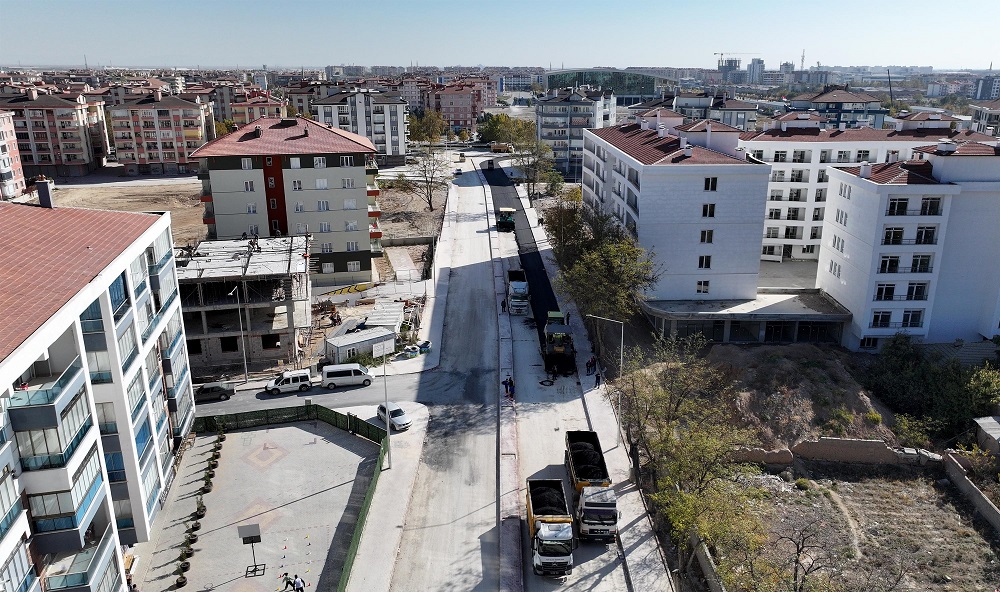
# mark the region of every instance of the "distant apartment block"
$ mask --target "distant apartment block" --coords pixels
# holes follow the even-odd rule
[[[210,239],[229,239],[311,235],[310,258],[312,278],[320,285],[343,284],[371,281],[372,253],[381,253],[382,230],[378,223],[381,212],[377,200],[379,190],[375,177],[378,171],[374,144],[366,137],[302,118],[263,118],[206,144],[191,156],[202,160],[199,176],[203,181],[204,218]]]
[[[12,111],[16,138],[24,175],[31,176],[42,174],[49,177],[62,176],[83,176],[105,165],[109,149],[109,143],[105,128],[104,103],[100,101],[90,102],[81,94],[71,99],[57,95],[45,94],[34,88],[27,88],[23,93],[0,95],[0,109]]]
[[[232,119],[236,126],[240,127],[262,117],[276,117],[281,118],[287,115],[286,101],[275,98],[269,95],[259,95],[248,98],[244,101],[231,104],[233,115]]]
[[[594,129],[616,125],[616,100],[612,91],[586,88],[565,88],[563,89],[551,89],[544,98],[539,100],[536,107],[536,128],[539,140],[549,146],[553,152],[554,167],[569,181],[578,182],[582,175],[584,136],[583,129]]]
[[[129,175],[148,174],[175,174],[196,171],[197,162],[191,155],[197,148],[215,137],[215,121],[210,105],[189,101],[155,91],[147,95],[126,99],[123,103],[110,108],[110,129],[115,145],[117,159]]]
[[[147,541],[174,479],[174,451],[193,423],[194,408],[172,251],[169,214],[158,215],[51,207],[50,183],[38,187],[42,206],[0,203],[0,306],[9,313],[0,332],[0,463],[3,467],[0,479],[0,554],[7,590],[31,592],[43,589],[102,592],[124,592],[126,579],[123,553],[136,543]]]
[[[858,124],[867,125],[875,129],[882,129],[885,116],[889,114],[888,108],[883,107],[879,98],[868,93],[851,91],[848,86],[826,86],[821,92],[805,93],[792,98],[789,103],[789,111],[812,111],[826,119],[826,127],[838,127],[841,123],[852,127]]]
[[[291,363],[301,356],[311,324],[311,284],[308,273],[309,237],[304,235],[270,238],[203,241],[192,249],[176,249],[178,279],[191,366],[210,374],[218,374],[221,368],[232,368],[235,374],[242,371],[243,354],[254,366],[262,362],[271,367],[277,362]]]
[[[353,88],[323,98],[315,99],[312,103],[312,115],[318,122],[366,137],[374,144],[381,162],[392,166],[404,164],[407,151],[408,130],[406,102],[399,96],[375,89]]]
[[[970,105],[973,114],[972,117],[974,129],[978,132],[995,137],[1000,137],[1000,100],[994,101],[973,101]]]
[[[9,200],[22,194],[25,190],[25,181],[19,154],[18,142],[16,136],[13,113],[9,111],[0,111],[0,199]]]
[[[702,92],[682,92],[675,95],[669,95],[629,106],[630,114],[640,114],[655,109],[666,108],[682,115],[688,123],[708,119],[742,130],[755,130],[757,115],[757,104],[728,98],[724,95]]]
[[[830,213],[827,202],[831,193],[830,170],[837,167],[856,166],[862,162],[876,163],[909,159],[913,157],[913,149],[942,138],[955,140],[990,141],[988,136],[972,131],[952,128],[963,123],[958,118],[934,113],[915,113],[899,115],[894,129],[850,128],[844,123],[833,129],[826,128],[830,120],[814,112],[795,111],[776,117],[770,130],[742,133],[739,143],[750,155],[772,165],[768,187],[761,259],[769,261],[782,261],[792,259],[817,259],[822,245],[826,244],[823,226]]]
[[[830,170],[832,191],[827,207],[828,215],[824,223],[824,246],[820,254],[817,285],[853,313],[842,343],[850,349],[877,349],[886,338],[903,331],[926,343],[947,343],[958,339],[979,340],[1000,334],[1000,268],[991,259],[1000,249],[1000,148],[982,143],[943,141],[913,149],[915,160],[868,164]]]

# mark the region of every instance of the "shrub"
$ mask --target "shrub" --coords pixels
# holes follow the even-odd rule
[[[805,491],[810,489],[811,487],[809,480],[805,478],[799,478],[795,480],[795,486],[797,489]]]
[[[882,423],[882,415],[873,409],[866,412],[864,417],[867,422],[873,425],[878,425]]]
[[[369,368],[377,364],[372,354],[366,353],[360,353],[345,360],[344,363],[357,363]]]

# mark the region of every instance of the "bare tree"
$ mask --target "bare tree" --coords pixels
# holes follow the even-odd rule
[[[446,187],[446,180],[450,172],[450,163],[441,153],[433,151],[429,145],[424,152],[415,156],[416,163],[411,166],[412,175],[404,179],[401,174],[397,181],[396,186],[401,192],[418,197],[426,203],[429,210],[434,211],[435,191]]]

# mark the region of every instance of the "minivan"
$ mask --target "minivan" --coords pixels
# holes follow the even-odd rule
[[[327,389],[333,389],[339,386],[356,385],[369,386],[372,382],[372,377],[367,368],[360,364],[354,363],[346,364],[330,365],[324,366],[321,372],[321,384],[325,385]]]
[[[306,391],[312,387],[312,379],[309,370],[296,370],[286,371],[272,378],[266,385],[265,390],[274,395],[284,392],[301,391]]]

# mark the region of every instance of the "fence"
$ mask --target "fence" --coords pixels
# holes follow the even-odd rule
[[[385,429],[374,425],[351,414],[346,415],[322,406],[309,404],[301,406],[283,407],[231,414],[202,417],[196,417],[192,432],[217,432],[221,429],[232,430],[308,420],[319,420],[379,444],[380,448],[374,470],[363,501],[360,508],[337,587],[337,592],[342,592],[346,590],[371,504],[386,454],[388,441]]]

